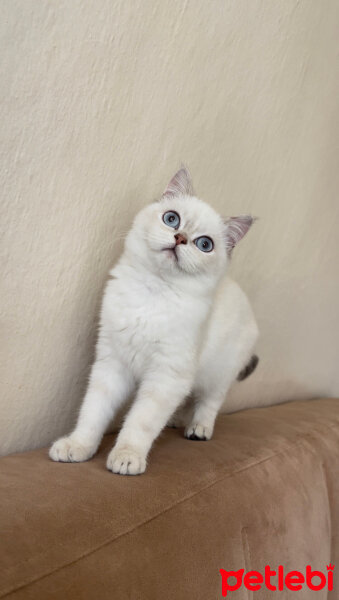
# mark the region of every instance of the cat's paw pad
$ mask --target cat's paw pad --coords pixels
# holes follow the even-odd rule
[[[125,475],[138,475],[144,472],[146,468],[146,457],[133,449],[128,447],[123,448],[113,448],[108,456],[106,468],[114,473]]]
[[[185,437],[190,440],[199,441],[206,441],[211,439],[213,432],[212,428],[198,423],[193,423],[185,429]]]
[[[95,454],[96,449],[91,446],[86,446],[78,442],[70,436],[68,437],[62,438],[53,443],[49,451],[49,455],[52,460],[62,462],[80,462],[85,461],[91,458]]]

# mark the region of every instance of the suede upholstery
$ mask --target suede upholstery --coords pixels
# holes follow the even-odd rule
[[[263,571],[266,564],[274,568],[281,564],[288,570],[305,571],[306,564],[325,572],[330,561],[339,566],[339,400],[321,399],[250,410],[219,417],[213,439],[209,442],[186,441],[179,430],[166,430],[153,448],[147,472],[139,477],[116,476],[105,470],[106,456],[115,436],[106,436],[97,456],[89,462],[78,464],[53,463],[48,458],[46,449],[8,456],[0,460],[1,579],[0,596],[15,600],[30,599],[87,600],[189,600],[213,600],[222,598],[220,568]],[[339,599],[339,587],[335,582],[334,591],[328,594],[327,590],[272,593],[265,588],[256,592],[247,591],[244,587],[227,595],[234,600],[299,599]]]

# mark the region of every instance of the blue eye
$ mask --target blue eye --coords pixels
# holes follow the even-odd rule
[[[179,226],[180,222],[180,218],[178,214],[174,211],[169,211],[163,214],[163,222],[168,226],[177,229]]]
[[[202,251],[207,253],[212,251],[214,247],[214,243],[213,243],[212,239],[206,236],[202,236],[198,238],[194,241],[194,242],[198,249]]]

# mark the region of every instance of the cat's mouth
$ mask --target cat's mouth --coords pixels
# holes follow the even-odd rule
[[[175,246],[167,247],[163,248],[162,251],[167,251],[171,257],[172,256],[173,256],[177,263],[178,261],[178,256],[176,250],[176,245],[173,245]]]

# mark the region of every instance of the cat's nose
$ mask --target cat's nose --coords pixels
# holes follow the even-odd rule
[[[174,237],[176,241],[176,245],[185,244],[187,244],[187,239],[185,235],[181,233],[178,233],[174,235]]]

